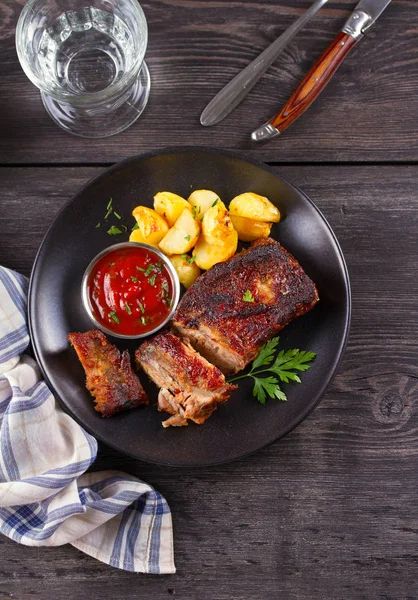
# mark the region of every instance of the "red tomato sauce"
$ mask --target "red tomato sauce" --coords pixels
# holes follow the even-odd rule
[[[88,281],[88,290],[90,301],[94,315],[98,322],[114,332],[125,335],[143,334],[153,329],[165,320],[171,310],[173,294],[173,288],[169,272],[158,256],[143,248],[133,247],[116,249],[102,257],[93,268]]]

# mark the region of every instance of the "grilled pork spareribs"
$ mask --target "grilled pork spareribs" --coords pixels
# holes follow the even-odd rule
[[[217,264],[198,278],[185,294],[182,299],[172,321],[172,325],[176,332],[189,341],[196,350],[227,374],[237,373],[256,357],[263,344],[297,317],[303,315],[315,306],[319,299],[316,287],[295,258],[275,240],[267,238],[257,240],[249,247],[225,262]]]

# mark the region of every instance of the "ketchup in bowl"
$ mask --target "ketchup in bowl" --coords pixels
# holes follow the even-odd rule
[[[114,245],[89,265],[83,281],[83,295],[87,295],[90,315],[100,327],[119,337],[141,337],[161,327],[170,317],[178,300],[178,292],[175,288],[176,275],[173,268],[164,255],[148,247],[133,243]]]

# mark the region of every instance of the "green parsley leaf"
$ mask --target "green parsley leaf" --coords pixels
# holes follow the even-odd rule
[[[277,379],[274,377],[269,376],[269,377],[258,378],[254,378],[253,396],[257,398],[257,399],[261,404],[265,404],[266,397],[275,398],[285,401],[287,400],[285,394],[280,390]]]
[[[275,361],[275,366],[281,366],[284,368],[295,368],[301,371],[305,371],[311,367],[305,363],[311,362],[316,356],[316,353],[312,352],[304,351],[299,351],[298,349],[294,349],[286,352],[282,351],[279,353]]]
[[[154,286],[155,284],[156,274],[154,274],[148,278],[148,280],[151,286]]]
[[[150,263],[144,273],[147,278],[150,275],[154,268],[154,265],[151,263]]]
[[[120,215],[114,210],[113,209],[113,213],[116,218],[120,220],[122,218],[121,215]]]
[[[131,276],[131,278],[132,282],[136,283],[137,281],[137,277],[133,276]]]
[[[196,206],[192,206],[192,215],[195,220],[196,220],[197,211],[197,207]]]
[[[295,371],[305,371],[311,367],[311,362],[316,356],[315,352],[301,351],[297,349],[282,350],[274,357],[277,351],[279,336],[268,341],[262,348],[254,361],[248,373],[233,378],[228,381],[232,382],[247,377],[253,378],[254,383],[253,390],[253,394],[261,404],[265,404],[267,397],[274,398],[283,401],[287,400],[286,394],[281,390],[279,382],[289,383],[292,382],[301,383],[301,379]],[[270,375],[262,376],[266,373],[270,373]]]
[[[294,381],[298,383],[301,383],[299,376],[291,370],[297,370],[303,372],[310,368],[309,362],[310,362],[315,358],[316,354],[311,352],[303,351],[299,351],[297,348],[286,352],[282,351],[278,354],[274,363],[270,369],[272,372],[279,376],[280,380],[286,383],[290,381]]]
[[[116,311],[111,311],[108,316],[112,319],[113,319],[114,322],[118,324],[120,323],[120,321],[115,312]]]
[[[215,201],[212,203],[211,207],[217,206],[216,205],[219,201],[220,200],[218,196]]]
[[[118,235],[122,233],[122,232],[119,228],[115,226],[111,226],[108,230],[107,233],[110,235]]]
[[[130,308],[128,303],[125,303],[125,308],[126,312],[130,315],[132,314],[132,312],[131,308]]]
[[[96,228],[100,228],[101,225],[99,221],[95,227]]]
[[[131,231],[135,231],[135,230],[139,229],[139,226],[137,222],[136,222],[132,228]]]
[[[279,342],[279,337],[275,337],[268,341],[261,349],[259,353],[253,362],[252,367],[254,369],[271,364],[274,357],[274,355],[277,350],[277,346]]]
[[[187,237],[186,235],[184,239],[187,241],[190,241],[191,237],[190,235],[187,235]]]
[[[167,281],[163,281],[162,284],[162,288],[168,295],[169,289],[169,285]]]
[[[142,303],[138,300],[137,301],[138,305],[142,313],[145,313],[145,309]]]
[[[146,318],[143,316],[141,316],[141,321],[142,325],[146,326],[144,325],[146,325]]]
[[[136,269],[140,271],[145,273],[145,269],[141,267],[137,266],[136,265]]]
[[[290,383],[288,382],[293,381],[297,383],[301,383],[301,379],[300,378],[297,374],[290,371],[284,371],[279,369],[275,369],[274,365],[270,368],[271,372],[279,376],[281,381],[285,383]]]
[[[173,304],[173,300],[169,297],[167,295],[166,300],[167,302],[170,308],[171,308]]]
[[[106,208],[106,213],[104,219],[107,220],[107,219],[112,212],[113,208],[112,207],[112,202],[113,202],[112,198],[110,198]]]
[[[184,260],[190,265],[196,260],[196,256],[193,256],[191,257],[186,254],[182,254],[181,257]]]
[[[255,302],[255,299],[250,290],[247,289],[243,296],[243,301],[251,303]]]

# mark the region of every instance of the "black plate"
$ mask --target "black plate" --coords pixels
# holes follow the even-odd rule
[[[349,279],[342,252],[330,227],[320,212],[304,193],[262,164],[228,153],[199,148],[169,150],[125,160],[87,184],[59,213],[44,239],[34,264],[29,295],[29,319],[34,350],[45,378],[65,407],[87,430],[112,447],[142,460],[169,465],[205,465],[225,462],[255,451],[286,434],[303,420],[321,399],[335,372],[342,355],[348,335],[351,308]],[[151,397],[151,405],[104,419],[93,408],[93,402],[84,385],[84,373],[73,349],[69,348],[66,335],[70,332],[92,329],[92,325],[82,307],[80,289],[83,272],[92,258],[106,246],[127,239],[127,235],[109,236],[102,225],[109,197],[126,224],[133,225],[131,210],[139,204],[152,206],[153,196],[157,191],[168,190],[187,197],[192,189],[213,189],[226,202],[243,191],[253,191],[266,196],[277,205],[283,216],[282,222],[274,226],[272,233],[299,261],[318,287],[320,302],[312,311],[290,324],[281,334],[281,348],[295,347],[316,352],[317,356],[312,368],[302,375],[302,384],[283,385],[289,402],[269,400],[264,407],[253,398],[250,385],[245,379],[228,402],[219,407],[204,425],[163,429],[160,422],[167,417],[155,409],[156,388],[140,376]],[[118,347],[134,350],[137,343],[114,339]],[[101,228],[95,229],[97,222],[102,222]]]

